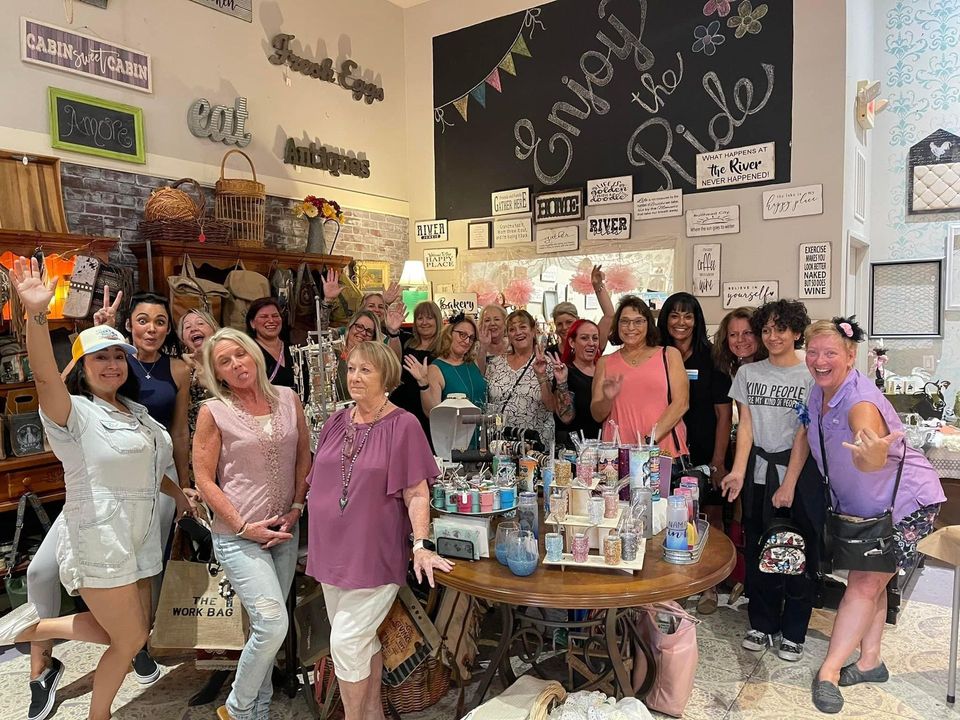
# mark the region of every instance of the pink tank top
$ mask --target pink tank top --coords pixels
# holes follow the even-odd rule
[[[667,395],[667,375],[664,367],[663,348],[659,348],[645,361],[635,368],[624,361],[620,351],[605,357],[605,376],[623,375],[623,384],[620,393],[614,402],[608,420],[613,420],[619,429],[620,440],[624,443],[642,443],[645,436],[650,434],[654,425],[668,406]],[[672,434],[666,435],[659,443],[661,450],[673,457],[688,453],[686,442],[686,429],[682,420],[674,428],[681,447],[676,446]],[[603,424],[603,440],[608,441],[613,440],[613,427],[608,421]]]

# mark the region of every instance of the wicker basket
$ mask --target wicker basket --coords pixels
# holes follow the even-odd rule
[[[233,149],[224,154],[221,165],[221,175],[215,186],[216,194],[215,219],[230,225],[233,242],[239,247],[264,247],[265,214],[265,186],[257,181],[255,168],[250,157],[240,150]],[[237,153],[243,156],[249,163],[254,180],[240,179],[229,179],[224,177],[226,159],[233,153]]]
[[[205,201],[199,185],[194,179],[185,178],[178,181],[171,186],[158,188],[152,192],[144,207],[144,217],[145,221],[168,220],[195,220],[203,216]],[[184,190],[180,190],[179,186],[186,183],[193,185],[199,197],[199,203],[189,196]]]
[[[178,180],[171,188],[162,188],[151,195],[151,200],[159,193],[165,190],[178,193],[185,196],[188,202],[196,208],[196,214],[190,219],[150,218],[151,213],[144,213],[149,218],[139,223],[139,229],[142,239],[152,241],[199,242],[223,244],[229,242],[231,229],[228,224],[205,217],[206,213],[206,198],[199,184],[190,178]],[[185,183],[193,184],[196,189],[198,199],[196,202],[177,187]],[[157,216],[155,211],[152,215]]]

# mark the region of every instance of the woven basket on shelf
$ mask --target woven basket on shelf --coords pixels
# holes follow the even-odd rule
[[[220,179],[215,184],[216,195],[215,212],[216,220],[229,224],[234,244],[244,247],[264,247],[265,211],[265,186],[257,181],[255,168],[249,156],[240,150],[231,149],[222,158]],[[225,178],[225,162],[232,153],[237,153],[243,156],[249,163],[254,180]]]
[[[144,240],[157,241],[225,243],[230,240],[230,226],[222,222],[206,218],[206,198],[200,186],[194,179],[185,178],[178,181],[168,188],[160,188],[152,193],[145,209],[145,220],[139,224],[140,235]],[[183,191],[178,189],[180,184],[191,183],[196,189],[198,200],[194,201]],[[192,212],[187,213],[188,204],[193,208]],[[154,198],[163,198],[155,203]]]

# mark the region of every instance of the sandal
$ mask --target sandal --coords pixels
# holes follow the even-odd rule
[[[728,598],[728,605],[733,605],[743,595],[744,589],[744,583],[737,582],[732,588]]]
[[[702,615],[709,615],[715,613],[718,607],[718,598],[716,590],[714,588],[710,588],[702,593],[696,605],[697,612]]]

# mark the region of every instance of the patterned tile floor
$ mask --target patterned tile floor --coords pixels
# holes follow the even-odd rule
[[[756,718],[824,718],[811,705],[809,687],[826,649],[834,613],[827,611],[814,612],[804,658],[799,664],[781,661],[773,651],[753,655],[738,646],[746,623],[746,604],[742,601],[732,608],[724,605],[698,627],[700,655],[695,688],[684,716],[690,720]],[[888,629],[884,639],[885,660],[892,673],[889,683],[844,689],[846,705],[839,718],[960,718],[960,711],[945,704],[950,622],[949,594],[943,591],[953,577],[949,571],[931,566],[924,570],[895,627]],[[192,662],[169,658],[159,681],[146,689],[138,685],[131,674],[123,684],[115,706],[115,720],[195,720],[215,718],[215,705],[187,709],[186,700],[203,682],[207,674],[195,669]],[[56,650],[68,667],[60,688],[56,720],[79,720],[86,717],[93,671],[100,654],[97,648],[67,642]],[[0,665],[0,718],[25,718],[28,700],[27,657],[15,656]],[[274,720],[306,720],[311,717],[301,696],[292,700],[278,693],[271,712]],[[422,713],[405,715],[404,720],[455,720],[456,693],[452,692],[437,705]]]

